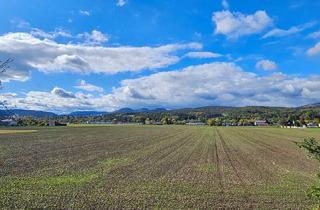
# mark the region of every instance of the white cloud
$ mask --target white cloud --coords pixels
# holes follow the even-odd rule
[[[54,38],[59,37],[61,37],[72,38],[72,37],[71,33],[65,30],[60,28],[56,28],[52,33],[54,36]]]
[[[272,20],[265,11],[256,11],[254,14],[248,15],[243,14],[239,12],[231,13],[230,11],[224,10],[225,11],[214,12],[212,17],[212,21],[214,22],[216,27],[214,32],[217,34],[222,34],[226,36],[231,39],[235,39],[242,36],[260,33],[265,29],[272,24]]]
[[[229,4],[227,0],[222,0],[222,5],[225,10],[228,10],[229,8]]]
[[[307,38],[316,39],[320,39],[320,31],[315,31],[317,32],[310,33],[307,37]]]
[[[11,20],[10,19],[10,23],[15,27],[21,29],[27,29],[31,27],[31,24],[28,22],[22,19],[18,18],[15,18]]]
[[[315,46],[309,49],[308,48],[307,54],[310,56],[314,56],[320,54],[320,43],[319,41],[316,45],[315,43]]]
[[[66,112],[76,110],[104,110],[111,111],[123,107],[130,107],[134,108],[143,107],[155,107],[159,106],[169,108],[192,107],[210,105],[218,105],[241,106],[252,105],[275,106],[295,106],[317,102],[320,97],[320,77],[312,77],[306,78],[286,75],[278,72],[268,76],[261,76],[245,71],[233,63],[225,63],[215,62],[215,63],[193,66],[180,70],[156,73],[151,75],[135,79],[130,79],[122,81],[120,87],[116,88],[109,94],[98,96],[94,96],[90,94],[84,94],[80,92],[72,93],[56,88],[50,92],[31,91],[23,97],[15,96],[6,97],[2,96],[10,105],[22,108],[35,109],[41,109],[51,111]],[[67,93],[70,97],[65,97],[65,93]]]
[[[259,69],[267,71],[272,71],[277,69],[277,65],[274,61],[268,60],[261,60],[256,63],[256,68]]]
[[[61,28],[57,27],[54,31],[48,32],[46,32],[38,28],[36,28],[32,27],[30,23],[22,19],[12,19],[10,22],[16,27],[20,29],[26,30],[30,30],[30,34],[36,37],[48,39],[54,39],[58,37],[72,38],[70,37],[72,37],[71,33]]]
[[[10,57],[15,58],[9,71],[2,75],[0,79],[7,81],[11,79],[18,80],[24,80],[29,78],[29,71],[33,69],[48,73],[53,72],[64,72],[68,71],[82,73],[105,73],[112,74],[122,72],[135,71],[135,72],[147,69],[156,69],[165,67],[177,63],[180,59],[176,54],[179,50],[194,49],[201,49],[202,45],[198,43],[180,44],[173,44],[156,47],[134,47],[126,46],[114,47],[88,46],[84,44],[60,44],[53,40],[41,39],[27,33],[10,33],[0,36],[0,61]]]
[[[75,95],[70,92],[68,92],[61,88],[57,87],[56,87],[51,91],[51,95],[52,94],[58,97],[65,98],[75,98]]]
[[[278,29],[278,28],[272,30],[265,34],[262,38],[278,37],[283,37],[291,35],[296,34],[305,30],[315,25],[315,22],[310,22],[303,25],[298,26],[294,26],[286,30],[282,29]]]
[[[29,33],[35,37],[49,39],[54,39],[58,37],[61,37],[70,38],[73,36],[70,33],[60,28],[56,28],[53,32],[46,32],[40,29],[36,28],[32,28],[31,32]]]
[[[30,34],[31,34],[36,37],[49,39],[53,39],[54,38],[53,34],[46,32],[45,32],[40,29],[35,28],[31,30]]]
[[[87,83],[85,80],[80,80],[77,86],[75,86],[75,88],[90,92],[100,92],[100,93],[104,91],[103,88],[96,86],[92,84]]]
[[[94,100],[96,100],[92,95],[88,94],[86,95],[80,92],[74,94],[66,91],[61,88],[56,87],[51,92],[31,91],[26,93],[24,97],[14,96],[7,96],[3,94],[0,95],[0,99],[6,101],[8,106],[17,108],[37,110],[43,110],[52,111],[56,112],[63,113],[67,112],[71,110],[86,110],[95,108]]]
[[[79,10],[79,14],[83,16],[90,16],[91,15],[89,11],[83,10]]]
[[[117,6],[121,7],[125,5],[127,2],[127,0],[118,0],[117,5]]]
[[[96,30],[94,30],[90,33],[86,32],[82,34],[78,34],[77,37],[80,38],[84,38],[86,43],[92,45],[98,45],[107,42],[109,40],[109,36],[108,35]]]
[[[188,53],[184,56],[191,58],[200,58],[198,59],[205,58],[214,58],[221,57],[222,55],[217,53],[207,52],[190,52]]]
[[[232,63],[221,63],[214,63],[189,67],[179,71],[157,73],[149,76],[136,79],[124,80],[119,88],[115,89],[112,94],[106,96],[104,100],[109,101],[109,106],[124,106],[133,105],[138,107],[149,106],[187,107],[192,106],[215,105],[227,105],[240,106],[251,105],[292,106],[309,103],[317,101],[320,94],[319,86],[320,84],[320,77],[310,78],[300,78],[277,73],[270,76],[258,76],[252,73],[243,71],[240,67]],[[309,89],[310,93],[308,96],[302,93]]]
[[[7,93],[2,93],[1,92],[0,97],[7,97],[11,98],[12,96],[12,98],[17,97],[17,94],[15,93],[9,92]]]

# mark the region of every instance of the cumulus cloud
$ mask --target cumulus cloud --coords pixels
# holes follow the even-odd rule
[[[216,26],[215,31],[216,34],[222,34],[226,36],[231,39],[235,39],[242,36],[260,33],[265,29],[272,24],[272,20],[265,11],[258,10],[254,14],[248,15],[237,12],[233,13],[227,10],[223,10],[225,11],[213,12],[212,20]]]
[[[209,52],[189,52],[184,56],[191,58],[199,58],[197,59],[206,58],[214,58],[221,57],[222,55],[217,53]]]
[[[197,43],[181,44],[173,44],[156,47],[133,47],[127,46],[113,47],[91,46],[83,44],[62,44],[53,40],[45,39],[41,39],[28,33],[10,33],[0,36],[0,61],[10,57],[15,58],[9,71],[2,75],[0,79],[7,81],[11,79],[14,80],[24,80],[28,79],[30,70],[35,69],[46,73],[57,72],[66,72],[64,71],[83,73],[106,73],[111,74],[120,72],[135,71],[139,71],[147,69],[153,69],[162,68],[176,63],[181,59],[175,54],[180,50],[186,50],[190,49],[197,50],[202,48],[201,44]]]
[[[3,97],[17,97],[17,94],[16,93],[8,92],[6,93],[1,93],[0,96]]]
[[[310,33],[307,37],[307,38],[314,39],[320,39],[320,31],[315,31],[317,32]]]
[[[35,37],[47,39],[54,39],[59,37],[63,37],[70,38],[73,36],[70,33],[62,29],[57,28],[52,32],[46,32],[42,30],[37,28],[33,28],[30,32],[31,35]]]
[[[302,78],[290,76],[279,73],[272,74],[271,76],[261,76],[245,71],[238,66],[232,63],[224,63],[216,62],[210,64],[191,66],[179,71],[163,72],[157,73],[149,76],[136,79],[124,80],[119,88],[115,89],[112,94],[106,96],[107,101],[111,101],[113,106],[126,105],[146,106],[147,105],[153,106],[160,105],[170,107],[181,107],[211,105],[231,105],[235,106],[256,105],[265,105],[294,106],[317,101],[320,94],[319,86],[320,84],[320,77],[308,78]]]
[[[37,110],[44,110],[51,111],[59,113],[63,113],[68,112],[71,110],[84,110],[93,109],[96,107],[94,103],[95,98],[89,94],[85,95],[80,92],[74,94],[66,91],[60,88],[56,87],[52,91],[48,92],[36,91],[31,91],[27,93],[22,97],[16,96],[7,96],[3,94],[0,95],[1,99],[7,102],[8,106],[17,108]]]
[[[320,43],[319,41],[316,45],[315,43],[315,46],[309,49],[308,48],[307,54],[310,56],[314,56],[320,54]]]
[[[103,88],[96,86],[92,84],[87,83],[85,80],[80,80],[77,86],[75,86],[75,88],[90,92],[102,92],[104,91]]]
[[[83,10],[79,10],[79,14],[83,16],[90,16],[91,15],[89,11]]]
[[[294,26],[286,30],[277,28],[272,30],[267,33],[262,37],[263,39],[273,37],[283,37],[291,35],[296,34],[305,30],[315,25],[315,22],[310,22],[303,25],[298,26]]]
[[[296,106],[305,104],[318,102],[320,95],[320,77],[309,77],[309,78],[286,75],[278,72],[268,76],[261,76],[245,71],[234,63],[227,63],[215,62],[208,64],[191,66],[181,70],[155,73],[151,75],[135,79],[130,79],[122,81],[120,86],[114,89],[110,94],[95,96],[78,92],[72,93],[62,90],[75,97],[63,97],[55,91],[47,92],[39,92],[33,91],[28,93],[23,97],[5,97],[9,104],[14,105],[18,107],[32,109],[41,109],[53,111],[65,112],[75,110],[104,110],[111,111],[123,107],[130,107],[134,108],[143,107],[153,107],[158,106],[170,108],[189,107],[212,105],[244,106],[249,105],[278,106]]]
[[[91,45],[98,45],[107,42],[109,40],[109,36],[108,35],[96,30],[94,30],[90,33],[86,32],[82,34],[78,34],[77,37],[79,38],[83,38],[85,39],[85,43]]]
[[[277,69],[277,65],[274,61],[268,60],[260,60],[262,61],[258,61],[256,64],[256,68],[259,69],[267,71],[272,71]]]
[[[58,97],[65,98],[75,98],[75,95],[70,92],[68,92],[61,88],[56,87],[51,91],[51,95],[52,94]]]
[[[122,7],[127,3],[127,0],[118,0],[117,5],[117,6]]]

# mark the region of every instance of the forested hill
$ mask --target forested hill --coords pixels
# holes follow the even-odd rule
[[[11,111],[20,117],[25,118],[25,117],[42,119],[42,121],[47,121],[49,117],[63,123],[81,123],[89,121],[122,123],[143,123],[150,119],[153,122],[161,122],[163,121],[177,124],[195,121],[207,122],[208,119],[215,119],[221,122],[227,122],[234,123],[246,121],[251,123],[257,120],[266,120],[271,124],[283,124],[289,121],[294,121],[303,124],[310,122],[318,122],[320,119],[320,104],[312,104],[294,108],[284,107],[274,107],[256,106],[238,107],[216,106],[210,106],[195,108],[188,108],[171,110],[157,109],[156,110],[142,109],[135,110],[127,108],[121,109],[112,113],[91,111],[79,112],[75,112],[64,115],[57,115],[51,112],[47,112],[28,110],[13,110]],[[0,113],[3,118],[5,111],[1,111]]]
[[[195,108],[189,108],[170,110],[162,110],[152,111],[138,110],[132,111],[132,109],[123,109],[115,112],[97,116],[72,116],[68,115],[62,116],[58,116],[57,119],[62,122],[80,123],[89,121],[123,123],[144,123],[147,121],[156,122],[178,124],[182,124],[193,121],[207,122],[208,119],[215,119],[221,122],[228,122],[232,123],[243,122],[247,122],[252,123],[256,120],[266,120],[271,124],[283,124],[289,121],[293,121],[304,124],[315,120],[316,119],[320,119],[320,104],[314,104],[294,108],[284,107],[270,107],[258,106],[236,107],[214,106],[210,106]]]
[[[16,109],[11,109],[9,110],[0,110],[0,117],[5,118],[3,117],[8,117],[14,115],[18,117],[31,117],[38,118],[53,117],[57,116],[57,114],[50,112],[36,110],[32,110]]]

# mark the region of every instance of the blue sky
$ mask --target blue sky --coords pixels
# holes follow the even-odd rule
[[[78,110],[105,110],[110,111],[124,107],[138,108],[145,107],[155,107],[174,108],[213,105],[242,106],[250,105],[293,106],[319,102],[320,94],[320,2],[308,0],[262,0],[258,1],[250,0],[239,1],[233,0],[171,0],[164,1],[110,0],[106,1],[88,0],[51,1],[47,0],[12,0],[1,5],[0,22],[0,61],[12,56],[14,61],[8,71],[0,76],[5,85],[0,97],[11,107],[30,109],[38,109],[63,113]]]

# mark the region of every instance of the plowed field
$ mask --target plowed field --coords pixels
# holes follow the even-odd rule
[[[294,142],[301,141],[306,137],[315,137],[320,139],[320,129],[300,129],[217,127],[157,126],[100,126],[98,127],[68,127],[36,128],[37,132],[0,132],[0,209],[22,209],[39,208],[62,209],[150,209],[158,208],[175,209],[300,209],[312,208],[317,202],[307,198],[305,192],[309,185],[314,183],[318,168],[317,162],[310,159]]]

